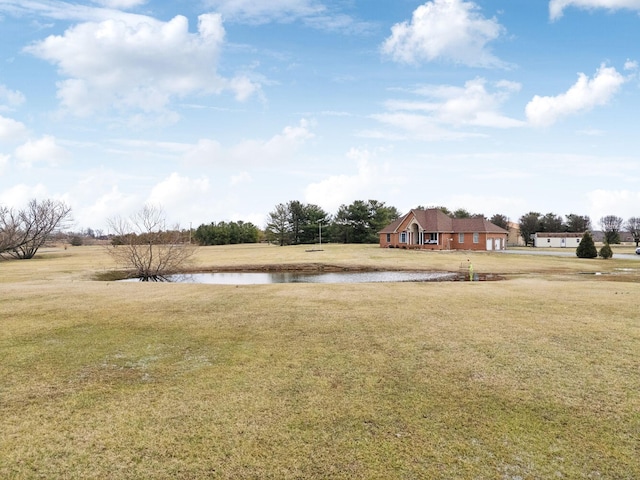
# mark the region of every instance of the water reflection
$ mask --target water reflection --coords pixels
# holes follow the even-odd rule
[[[451,281],[457,278],[456,273],[442,272],[411,272],[389,271],[371,272],[307,273],[295,272],[224,272],[171,275],[167,277],[167,281],[183,283],[220,284],[266,284],[289,283],[356,283],[379,282],[416,282]]]

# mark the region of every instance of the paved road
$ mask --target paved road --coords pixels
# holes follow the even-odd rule
[[[532,248],[527,250],[509,250],[509,249],[501,251],[500,253],[511,254],[538,255],[561,256],[571,257],[575,257],[575,250],[559,251],[555,250],[551,251],[541,248]],[[640,261],[640,255],[614,253],[614,258],[619,259],[635,260]]]

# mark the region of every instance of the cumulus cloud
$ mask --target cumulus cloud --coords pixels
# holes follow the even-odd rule
[[[232,148],[230,152],[231,157],[237,162],[244,163],[250,163],[269,164],[275,162],[280,163],[290,159],[293,154],[308,140],[314,138],[309,121],[302,119],[297,126],[288,126],[283,129],[282,132],[265,141],[253,140],[244,141]]]
[[[114,107],[123,110],[141,110],[145,112],[161,112],[173,98],[200,93],[218,93],[229,89],[240,99],[246,99],[260,87],[246,78],[223,78],[216,73],[217,62],[226,34],[219,14],[204,14],[199,16],[198,32],[194,34],[188,31],[188,19],[179,15],[166,23],[147,17],[126,17],[121,19],[82,23],[69,29],[62,35],[53,35],[26,48],[27,52],[57,65],[60,75],[67,78],[58,83],[58,96],[64,108],[78,115],[89,115],[95,111]]]
[[[562,17],[566,8],[571,7],[588,10],[602,8],[600,9],[615,10],[626,9],[640,11],[640,0],[550,0],[549,5],[549,11],[551,20],[556,20]]]
[[[55,137],[46,135],[37,140],[30,140],[15,149],[15,157],[23,166],[30,167],[35,164],[42,163],[52,166],[57,166],[69,157],[69,152],[58,144]]]
[[[475,3],[462,0],[432,0],[418,7],[413,13],[411,21],[399,23],[392,27],[392,35],[382,44],[382,52],[397,62],[411,64],[441,59],[464,65],[478,67],[505,67],[504,63],[490,52],[488,44],[505,33],[505,28],[494,18],[488,19],[479,14],[479,8]]]
[[[376,198],[381,188],[387,189],[396,187],[405,182],[404,178],[395,175],[390,165],[385,163],[379,164],[375,163],[376,153],[366,149],[352,148],[347,154],[347,159],[356,163],[357,171],[354,175],[343,174],[330,176],[325,179],[307,186],[305,190],[305,202],[316,204],[329,211],[336,211],[340,205],[349,203],[358,198]]]
[[[209,182],[207,178],[192,179],[174,172],[168,177],[160,182],[152,189],[148,198],[148,203],[166,206],[178,203],[188,203],[190,198],[196,197],[200,194],[206,194],[209,190]]]
[[[594,225],[597,226],[599,219],[607,215],[614,215],[622,217],[625,220],[633,216],[638,217],[638,212],[636,207],[640,202],[640,191],[622,190],[609,190],[599,189],[589,192],[587,195],[589,210],[589,214]]]
[[[525,111],[528,121],[535,126],[547,126],[551,125],[563,117],[591,110],[595,107],[608,104],[612,98],[619,90],[626,79],[614,68],[601,65],[592,79],[579,72],[577,81],[567,92],[554,96],[535,96],[526,106]]]
[[[426,85],[410,91],[414,98],[409,100],[392,99],[384,103],[388,112],[372,115],[372,118],[386,125],[384,135],[388,137],[390,128],[396,132],[396,138],[406,138],[430,141],[441,140],[452,140],[479,135],[474,132],[466,132],[455,129],[467,127],[510,128],[523,126],[525,122],[505,116],[501,112],[502,105],[516,92],[520,90],[520,84],[503,80],[490,84],[483,78],[476,78],[465,83],[462,87],[449,85]],[[367,131],[364,136],[376,136],[374,131]],[[379,132],[381,138],[384,132]]]
[[[7,110],[12,109],[19,106],[24,103],[25,99],[24,95],[19,91],[10,90],[4,85],[0,85],[0,110]]]
[[[22,123],[12,119],[4,117],[0,115],[0,142],[19,141],[23,140],[27,134],[27,130],[26,126]]]
[[[19,183],[6,190],[0,192],[0,205],[6,206],[12,208],[21,208],[27,205],[29,201],[35,198],[38,199],[51,198],[51,196],[44,185],[40,183],[33,185],[28,185],[23,183]]]
[[[177,224],[185,228],[190,219],[206,218],[208,207],[212,202],[212,194],[209,179],[204,176],[194,179],[174,172],[153,187],[147,199],[147,203],[161,206],[167,215],[167,219],[170,224]]]

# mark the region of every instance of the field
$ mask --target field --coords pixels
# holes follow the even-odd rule
[[[322,251],[307,252],[304,247],[246,246],[201,248],[192,267],[203,271],[224,267],[302,265],[306,268],[378,268],[458,271],[472,263],[476,272],[500,274],[505,281],[362,284],[207,285],[98,281],[115,266],[100,247],[51,248],[29,261],[0,261],[0,479],[294,479],[640,479],[640,261],[616,259],[609,260],[491,253],[425,252],[381,249],[375,246],[323,245]]]

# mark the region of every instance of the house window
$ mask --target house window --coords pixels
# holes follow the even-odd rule
[[[438,234],[436,233],[426,233],[425,231],[424,236],[424,243],[427,244],[438,244]]]
[[[475,244],[479,243],[479,233],[475,232],[474,234],[473,232],[473,243]]]
[[[401,232],[400,237],[400,243],[406,243],[407,241],[407,236],[406,232]]]
[[[458,236],[458,243],[464,243],[464,233],[459,233]]]
[[[389,243],[390,243],[391,239],[391,234],[387,233],[386,236],[386,242]]]

